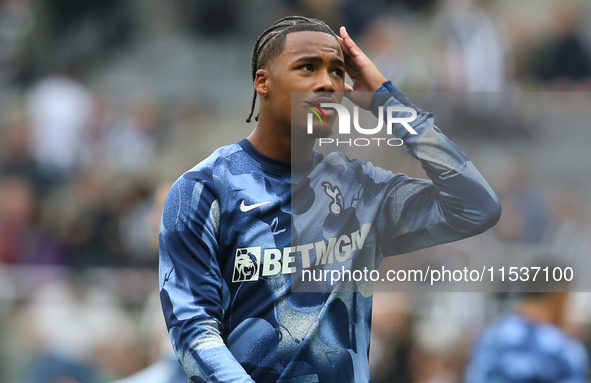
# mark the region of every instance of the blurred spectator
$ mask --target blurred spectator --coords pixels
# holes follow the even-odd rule
[[[190,29],[206,36],[225,36],[235,33],[239,29],[241,12],[240,11],[240,2],[236,0],[198,1],[180,0],[181,11],[180,18],[185,20]]]
[[[549,213],[547,207],[547,202],[539,192],[539,188],[533,184],[532,179],[531,169],[520,161],[507,156],[501,162],[510,161],[505,164],[505,169],[500,168],[496,169],[504,175],[502,185],[497,185],[496,191],[503,207],[503,214],[494,230],[502,241],[517,241],[538,243],[542,241],[549,224]]]
[[[126,378],[111,382],[114,383],[187,383],[187,375],[174,355],[164,359],[160,360],[146,368]]]
[[[591,236],[591,215],[588,205],[580,187],[570,184],[564,184],[554,189],[550,202],[551,221],[544,235],[543,248],[550,254],[560,254],[560,261],[567,264],[577,270],[589,270],[591,266]],[[583,278],[575,278],[573,282],[578,289],[585,285],[589,282]]]
[[[0,82],[4,79],[13,79],[20,75],[23,69],[23,49],[24,41],[32,28],[34,20],[30,0],[2,0],[0,3]]]
[[[339,26],[343,25],[343,21],[341,18],[343,8],[346,14],[346,8],[356,2],[355,0],[327,0],[323,1],[307,0],[297,0],[296,2],[301,14],[309,17],[313,17],[322,20],[330,26],[333,30],[338,31]],[[371,9],[377,1],[373,0],[370,1],[364,0],[365,9],[363,10],[358,8],[358,13],[354,15],[357,21],[366,21],[361,19],[366,15],[364,11]],[[355,27],[351,26],[354,24],[346,24],[350,33],[354,33]]]
[[[0,131],[0,141],[2,144],[0,147],[0,176],[7,175],[13,175],[21,177],[30,184],[36,197],[43,197],[48,193],[51,185],[51,180],[45,176],[38,164],[33,157],[29,145],[29,129],[23,118],[15,119],[4,131]]]
[[[372,316],[372,328],[370,354],[371,381],[377,383],[410,383],[412,380],[410,375],[409,366],[410,353],[413,345],[412,329],[413,321],[408,294],[381,293],[375,292]]]
[[[514,80],[521,88],[531,86],[534,79],[534,67],[536,59],[535,55],[537,40],[531,25],[530,25],[519,20],[508,26],[509,37],[514,63]]]
[[[123,249],[129,258],[130,264],[135,267],[142,267],[149,266],[156,267],[158,263],[158,249],[153,247],[154,241],[154,236],[158,231],[158,225],[154,225],[154,221],[151,220],[155,202],[152,194],[152,190],[146,185],[136,182],[128,187],[116,212],[118,221],[118,234],[121,239]]]
[[[187,377],[173,350],[163,317],[159,294],[156,290],[147,300],[143,309],[140,325],[140,336],[149,355],[150,365],[144,369],[126,378],[117,381],[112,383],[183,383],[187,381]],[[151,236],[147,241],[157,252],[158,242],[158,230],[164,202],[173,183],[164,183],[159,185],[150,203],[149,216],[144,219],[149,230],[147,234]],[[156,259],[158,253],[152,253]]]
[[[430,89],[430,76],[429,69],[426,64],[417,53],[413,51],[411,46],[405,44],[402,38],[403,32],[400,30],[405,28],[396,19],[384,17],[378,17],[368,24],[363,35],[362,40],[364,50],[388,80],[389,79],[399,88],[405,91],[418,90],[426,90]]]
[[[545,293],[525,293],[515,313],[504,316],[486,328],[476,346],[470,363],[466,372],[466,383],[495,382],[587,382],[589,365],[587,352],[580,342],[567,336],[559,327],[563,319],[568,293],[562,292],[547,292]]]
[[[110,368],[103,363],[110,360],[107,355],[121,356],[121,349],[128,347],[133,331],[132,323],[115,298],[103,288],[93,285],[88,273],[73,273],[64,280],[57,280],[44,286],[31,297],[31,303],[22,311],[21,329],[23,337],[35,355],[20,381],[31,383],[50,383],[70,379],[84,383],[100,382],[102,380],[97,370],[98,365],[105,371]],[[125,363],[130,361],[122,360],[118,363]]]
[[[224,121],[216,121],[210,109],[197,101],[186,101],[175,107],[170,114],[170,127],[166,132],[162,144],[158,146],[154,157],[148,166],[151,176],[156,176],[156,181],[160,182],[164,179],[175,179],[180,174],[195,165],[201,158],[205,158],[211,154],[210,142],[223,139],[228,136],[219,132],[224,125]]]
[[[93,108],[89,116],[87,127],[83,132],[82,143],[84,150],[81,154],[82,158],[81,167],[88,171],[94,171],[105,167],[117,173],[131,174],[144,170],[148,163],[152,159],[162,132],[162,123],[159,103],[152,97],[144,97],[132,100],[124,114],[116,110],[111,96],[105,93],[96,93],[93,97]]]
[[[149,161],[153,156],[156,146],[156,137],[159,132],[160,122],[159,106],[156,100],[152,98],[146,98],[134,102],[126,116],[115,121],[106,133],[105,140],[105,160],[112,167],[123,172],[129,172],[141,170]]]
[[[0,179],[0,262],[9,263],[34,263],[49,264],[60,263],[64,261],[64,252],[63,247],[58,241],[42,231],[37,226],[38,206],[30,184],[25,180],[17,176],[5,176]]]
[[[550,85],[551,89],[567,91],[577,89],[576,84],[584,85],[591,77],[591,59],[588,48],[583,41],[580,34],[582,10],[576,8],[572,2],[561,2],[555,8],[553,13],[552,36],[545,39],[535,60],[535,71],[538,79]]]
[[[10,343],[11,334],[14,334],[14,328],[8,324],[9,320],[14,308],[14,304],[16,296],[16,279],[9,268],[0,262],[0,337],[3,343],[0,347],[0,381],[5,382],[9,381],[11,363],[7,359],[7,353],[16,354],[10,348],[11,341]]]
[[[386,13],[386,7],[383,0],[342,0],[339,5],[342,7],[343,20],[341,24],[346,25],[348,33],[354,38],[362,34],[375,18]],[[333,26],[338,29],[339,25]],[[327,24],[333,27],[331,23]]]
[[[104,167],[106,164],[105,141],[108,134],[114,127],[117,121],[117,114],[114,107],[114,102],[109,94],[97,92],[94,95],[93,107],[89,117],[88,125],[84,132],[82,139],[82,144],[85,149],[82,153],[82,168],[87,171],[92,171]]]
[[[114,48],[119,47],[128,42],[133,28],[131,13],[132,8],[138,6],[131,1],[119,0],[87,0],[83,1],[69,0],[47,0],[42,2],[48,17],[47,23],[50,27],[44,32],[50,35],[49,48],[41,64],[60,65],[73,62],[86,62],[103,58]]]
[[[416,11],[424,9],[422,8],[427,8],[433,5],[436,1],[437,0],[385,0],[387,4],[388,3],[389,3],[397,5],[402,5],[410,9]]]
[[[413,328],[413,336],[415,340],[410,358],[410,369],[413,382],[428,383],[453,383],[461,381],[464,357],[467,352],[466,341],[471,339],[474,330],[483,320],[485,305],[484,294],[474,293],[434,293],[423,297],[427,299],[424,309],[428,312],[423,312]]]
[[[566,332],[579,339],[585,344],[588,352],[590,351],[591,341],[591,292],[578,292],[574,291],[569,294],[569,300],[567,305],[568,309],[564,317],[568,318],[563,327]]]
[[[3,309],[2,305],[6,303],[11,303],[16,295],[15,286],[13,278],[9,271],[4,265],[0,263],[0,320],[5,318],[2,317],[8,312]]]
[[[162,312],[159,295],[156,291],[148,298],[143,309],[140,326],[141,334],[145,341],[152,358],[152,364],[136,373],[130,376],[112,383],[187,383],[187,377],[173,350],[171,342],[167,332]]]
[[[93,99],[91,93],[81,84],[72,78],[61,75],[51,75],[38,82],[30,91],[27,106],[29,116],[31,123],[31,145],[34,156],[47,176],[59,179],[67,179],[72,177],[80,167],[81,154],[85,149],[82,145],[82,138],[89,122],[89,118],[93,107]]]
[[[151,236],[149,241],[153,249],[157,251],[159,246],[159,230],[163,207],[167,196],[172,186],[173,182],[162,182],[156,189],[154,193],[152,207],[148,221],[150,229]]]
[[[448,91],[489,92],[500,92],[506,90],[508,74],[506,62],[508,49],[502,30],[495,24],[487,13],[479,4],[480,0],[443,0],[443,4],[435,19],[435,29],[437,34],[445,37],[446,45],[443,62],[444,66],[441,70],[443,89]]]
[[[87,172],[76,177],[71,183],[57,188],[47,200],[43,218],[45,227],[51,227],[65,243],[69,251],[68,265],[77,267],[96,266],[121,266],[126,263],[118,231],[118,224],[116,212],[119,207],[119,195],[115,188],[119,183],[102,174]],[[112,191],[108,187],[110,182],[114,183]]]

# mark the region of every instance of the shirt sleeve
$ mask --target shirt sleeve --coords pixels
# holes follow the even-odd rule
[[[392,134],[403,140],[408,153],[420,161],[422,166],[430,180],[415,179],[402,175],[394,177],[383,202],[383,213],[378,221],[380,232],[384,233],[382,240],[382,254],[386,256],[400,254],[469,237],[483,232],[495,225],[500,216],[501,208],[497,196],[467,156],[434,125],[434,113],[425,112],[410,102],[408,98],[388,81],[376,93],[372,101],[372,112],[377,115],[381,106],[387,122],[388,107],[409,107],[417,111],[416,119],[408,124],[417,134],[412,133],[400,123],[394,123]],[[396,117],[410,117],[408,112],[390,112]]]
[[[217,256],[220,215],[219,203],[213,191],[211,175],[201,171],[189,177],[185,175],[174,183],[168,195],[164,207],[160,227],[160,243],[159,274],[160,296],[168,331],[176,354],[191,382],[255,383],[237,361],[226,346],[222,338],[222,320],[227,303],[224,299],[229,293],[224,294],[225,288]]]
[[[505,319],[488,326],[476,342],[466,370],[464,382],[469,383],[508,382],[541,382],[580,383],[589,382],[588,369],[588,354],[583,344],[566,336],[561,329],[547,323],[527,324],[522,320]]]

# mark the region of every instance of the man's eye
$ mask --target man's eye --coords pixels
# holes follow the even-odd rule
[[[304,65],[303,65],[299,68],[307,71],[312,71],[313,69],[313,65],[311,64],[306,64]]]
[[[333,72],[334,73],[338,76],[340,77],[344,77],[345,74],[343,70],[336,68],[338,69],[334,69]]]

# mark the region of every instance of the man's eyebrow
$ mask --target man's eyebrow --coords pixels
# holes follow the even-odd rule
[[[318,63],[323,61],[322,57],[316,56],[306,56],[298,59],[293,63],[308,62]],[[345,64],[343,60],[337,57],[338,58],[333,58],[331,61],[332,64],[336,64],[340,66],[345,67]]]
[[[333,58],[331,61],[331,63],[336,64],[340,66],[345,67],[345,63],[342,59],[338,58]]]

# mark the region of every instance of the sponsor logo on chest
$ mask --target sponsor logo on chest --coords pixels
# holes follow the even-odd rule
[[[314,266],[331,264],[335,262],[344,263],[352,256],[353,252],[362,249],[371,227],[371,223],[363,224],[361,229],[349,234],[345,234],[325,240],[301,245],[285,247],[281,249],[275,248],[268,248],[264,249],[260,246],[240,248],[236,249],[232,279],[232,283],[254,281],[262,277],[280,274],[294,274],[297,270],[296,255],[300,257],[302,270]]]

